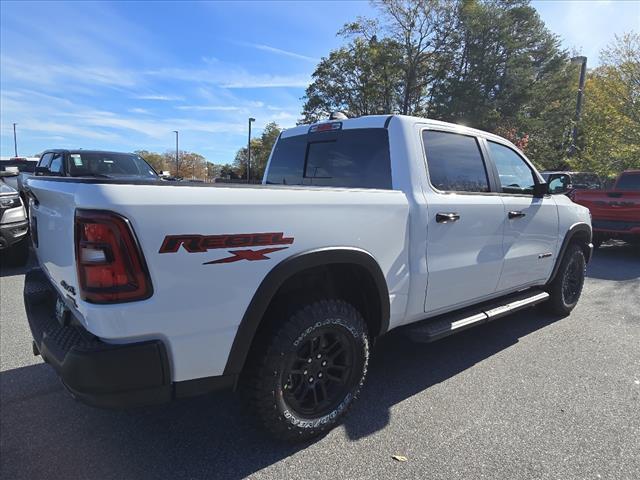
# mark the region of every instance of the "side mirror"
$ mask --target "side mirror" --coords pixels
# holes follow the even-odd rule
[[[549,185],[545,182],[539,182],[541,183],[536,183],[534,186],[533,193],[534,197],[542,197],[547,194],[549,193]]]
[[[36,166],[35,171],[34,169],[34,174],[37,176],[49,175],[50,173],[48,167],[42,166]]]
[[[567,193],[570,189],[571,185],[571,179],[569,175],[563,174],[557,174],[549,179],[548,190],[549,194],[563,194]]]

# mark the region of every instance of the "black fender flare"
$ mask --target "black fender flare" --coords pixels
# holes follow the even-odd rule
[[[390,305],[388,289],[385,277],[378,263],[372,255],[364,250],[352,247],[329,247],[297,253],[285,259],[275,266],[264,278],[260,284],[244,314],[235,336],[224,371],[224,375],[237,375],[241,373],[248,355],[254,338],[266,311],[275,295],[286,280],[298,273],[310,268],[333,264],[351,264],[364,268],[371,276],[380,296],[380,330],[377,335],[385,334],[389,327]]]
[[[587,263],[590,261],[593,249],[593,246],[591,242],[592,238],[592,230],[591,226],[585,223],[576,223],[571,226],[565,235],[564,239],[558,254],[548,283],[551,283],[554,279],[558,271],[560,264],[568,246],[576,235],[582,233],[586,234],[588,239],[585,251],[585,258]]]

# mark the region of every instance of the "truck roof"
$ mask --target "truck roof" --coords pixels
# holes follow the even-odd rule
[[[42,152],[42,154],[49,153],[59,153],[76,154],[91,153],[89,154],[98,153],[121,154],[131,154],[131,152],[113,151],[106,150],[102,150],[84,149],[80,148],[78,149],[47,149]]]
[[[290,137],[307,133],[310,127],[326,123],[342,122],[342,129],[371,128],[386,128],[392,120],[411,125],[415,125],[419,124],[431,127],[440,127],[450,130],[454,130],[459,133],[483,137],[505,143],[513,144],[504,138],[494,134],[462,125],[432,119],[412,116],[391,114],[392,115],[370,115],[347,119],[325,120],[310,124],[299,125],[290,129],[283,131],[282,138]]]

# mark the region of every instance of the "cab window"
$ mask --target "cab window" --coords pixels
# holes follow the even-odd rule
[[[535,178],[532,170],[525,162],[523,158],[510,148],[495,142],[488,141],[489,152],[498,172],[502,193],[534,195]]]
[[[57,153],[53,158],[49,167],[49,172],[55,174],[61,174],[63,173],[64,163],[64,158],[63,154],[59,153]]]
[[[489,182],[483,158],[476,138],[471,136],[439,131],[425,130],[423,134],[423,141],[431,184],[440,191],[463,192],[489,192]]]

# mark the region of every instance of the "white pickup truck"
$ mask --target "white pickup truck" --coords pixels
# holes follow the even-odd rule
[[[562,195],[549,195],[546,183],[526,157],[504,138],[473,129],[420,118],[400,116],[370,116],[295,127],[282,133],[273,150],[262,185],[210,185],[83,177],[38,176],[28,180],[32,236],[40,267],[27,274],[24,297],[36,353],[53,366],[73,396],[95,406],[116,407],[154,403],[228,387],[244,389],[263,425],[279,438],[306,439],[324,432],[342,419],[364,383],[372,342],[392,329],[402,328],[416,340],[428,342],[544,301],[553,312],[566,315],[575,307],[582,290],[585,266],[592,253],[590,212]]]

